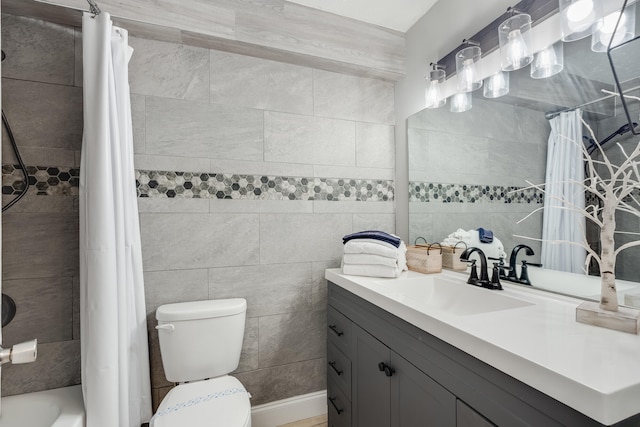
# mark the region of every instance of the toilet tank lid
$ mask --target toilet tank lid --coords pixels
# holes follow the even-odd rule
[[[178,321],[202,319],[229,316],[239,314],[246,311],[246,300],[242,298],[236,298],[232,299],[225,299],[198,301],[179,303],[166,304],[159,307],[156,312],[156,319],[162,321]]]

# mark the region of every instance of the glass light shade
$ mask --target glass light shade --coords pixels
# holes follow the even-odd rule
[[[531,17],[527,14],[518,14],[509,18],[498,26],[502,71],[513,71],[524,67],[531,63],[533,59],[533,55],[529,49],[532,43],[531,36]]]
[[[484,97],[489,98],[497,98],[508,94],[509,90],[509,73],[507,72],[500,71],[485,79],[483,93]]]
[[[459,92],[451,96],[450,112],[464,112],[470,110],[472,107],[472,96],[471,92]]]
[[[590,35],[602,26],[602,6],[599,0],[559,0],[559,5],[562,36],[562,41],[568,42],[581,39]]]
[[[601,26],[592,36],[591,50],[595,52],[606,52],[611,41],[612,48],[635,37],[636,4],[634,3],[625,8],[624,13],[620,17],[620,11],[613,12],[602,19]],[[618,17],[620,20],[618,27],[614,35],[614,30],[618,21]]]
[[[481,59],[481,50],[479,46],[469,46],[457,52],[455,56],[456,60],[456,69],[458,81],[458,90],[464,92],[469,92],[479,89],[482,85],[482,79],[479,78],[476,63]]]
[[[440,86],[445,80],[445,71],[436,69],[437,70],[433,70],[429,73],[427,86],[425,94],[425,108],[438,108],[444,106],[446,103],[446,98],[442,97],[441,92]]]
[[[559,42],[545,48],[536,54],[534,60],[531,65],[530,74],[531,78],[538,79],[550,77],[562,71],[564,67],[563,42]]]

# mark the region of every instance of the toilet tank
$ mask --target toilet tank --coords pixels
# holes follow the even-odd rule
[[[246,312],[246,300],[239,298],[190,302],[161,305],[156,312],[157,326],[160,348],[165,375],[168,381],[175,382],[193,381],[225,375],[235,370],[238,366],[243,340]]]

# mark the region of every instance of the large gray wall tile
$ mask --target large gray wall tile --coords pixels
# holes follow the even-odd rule
[[[210,71],[211,102],[228,105],[235,105],[268,110],[296,113],[309,115],[313,114],[313,93],[312,70],[308,68],[251,57],[230,53],[211,50],[210,55],[211,66]]]
[[[77,150],[81,149],[83,124],[82,88],[9,79],[2,78],[2,105],[14,133],[18,146],[58,148]]]
[[[259,318],[246,318],[245,329],[242,350],[239,365],[235,372],[244,372],[254,370],[259,368]]]
[[[395,214],[378,214],[356,213],[353,218],[353,231],[372,230],[381,230],[390,233],[395,233]]]
[[[208,274],[206,269],[194,269],[192,270],[179,270],[145,271],[144,276],[146,305],[147,313],[151,316],[152,320],[155,319],[154,313],[160,305],[171,303],[206,300],[209,298],[208,281]],[[166,268],[172,268],[168,264]]]
[[[262,160],[263,152],[263,111],[238,107],[202,104],[186,101],[147,97],[146,102],[146,153],[166,155],[244,160]]]
[[[259,324],[259,363],[261,368],[285,364],[323,357],[326,357],[326,310],[304,311],[280,315],[261,317]]]
[[[7,213],[2,216],[2,237],[4,250],[21,256],[3,256],[3,279],[59,277],[71,277],[78,274],[78,243],[79,235],[77,213]]]
[[[394,84],[380,80],[346,75],[326,71],[314,70],[314,107],[316,116],[330,117],[375,123],[394,124]]]
[[[134,37],[129,37],[129,45],[135,49],[129,64],[129,79],[132,93],[207,102],[209,101],[209,53],[206,49]]]
[[[141,95],[131,94],[131,107],[132,125],[133,141],[134,153],[145,153],[145,123],[146,119],[145,108],[145,97]]]
[[[4,77],[66,85],[74,85],[74,32],[73,28],[24,17],[2,14],[2,47],[7,56],[2,63],[2,76]]]
[[[264,157],[266,161],[290,162],[295,163],[355,166],[355,126],[353,122],[283,113],[265,112],[265,150]]]
[[[358,167],[386,168],[393,169],[395,165],[395,144],[394,127],[392,126],[358,122],[356,125],[356,163]]]
[[[342,237],[352,232],[352,215],[348,214],[262,214],[260,218],[260,264],[270,264],[286,262],[327,261],[338,259],[342,256]]]
[[[141,214],[141,235],[144,267],[146,271],[165,270],[169,265],[173,269],[191,269],[258,264],[259,260],[258,255],[258,215],[163,214]]]
[[[42,279],[29,279],[7,280],[3,281],[2,292],[8,295],[16,302],[17,310],[15,319],[2,330],[3,342],[8,346],[24,341],[37,338],[39,343],[43,343],[68,340],[72,339],[72,328],[73,284],[72,277],[50,277]]]
[[[215,299],[244,297],[248,303],[247,316],[255,317],[307,310],[311,308],[312,287],[311,278],[311,267],[309,263],[280,264],[223,268],[217,268],[209,270],[209,282],[210,298]]]

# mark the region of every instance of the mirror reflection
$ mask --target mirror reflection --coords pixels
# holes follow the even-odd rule
[[[516,245],[525,243],[536,253],[526,259],[533,263],[540,263],[542,245],[539,240],[527,240],[520,236],[542,239],[544,211],[540,211],[519,222],[533,211],[543,206],[544,193],[526,183],[542,184],[546,179],[549,140],[553,121],[559,125],[561,118],[578,112],[593,131],[594,139],[586,127],[577,130],[575,136],[590,152],[593,160],[603,159],[594,140],[600,141],[603,152],[615,163],[624,159],[618,143],[630,154],[640,139],[629,131],[629,125],[615,90],[615,82],[606,53],[592,51],[592,37],[563,44],[564,70],[548,78],[532,78],[530,66],[508,73],[509,91],[507,95],[495,98],[484,97],[485,89],[472,92],[471,108],[463,112],[451,112],[451,97],[443,108],[422,110],[408,119],[409,181],[409,237],[412,244],[420,236],[431,242],[441,242],[458,229],[468,230],[482,228],[491,230],[502,242],[507,256]],[[640,102],[632,97],[640,96],[640,59],[637,55],[639,40],[613,52],[613,60],[627,98],[632,118],[639,123]],[[617,258],[615,273],[617,280],[640,282],[640,246],[622,251]],[[639,238],[640,220],[636,214],[617,212],[616,217],[616,246]],[[599,252],[599,229],[587,220],[585,226],[589,247]],[[591,275],[599,274],[597,266],[591,263],[588,268]],[[571,269],[550,266],[567,272]]]

